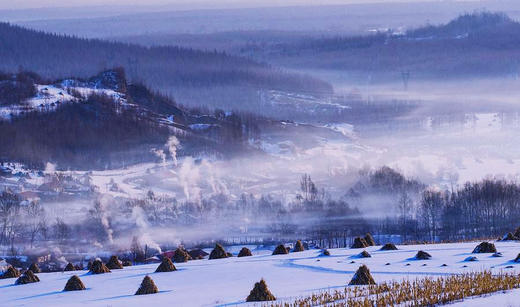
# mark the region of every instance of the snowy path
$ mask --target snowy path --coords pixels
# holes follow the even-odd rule
[[[463,262],[478,243],[401,246],[399,251],[378,251],[379,247],[373,247],[366,249],[372,254],[372,258],[359,259],[355,256],[363,249],[332,249],[330,257],[319,257],[320,251],[314,250],[272,257],[267,250],[253,251],[254,257],[234,258],[215,260],[199,260],[177,264],[178,271],[167,273],[153,273],[157,264],[130,267],[107,274],[99,275],[87,275],[86,271],[38,274],[42,282],[14,287],[14,279],[0,280],[0,302],[6,306],[72,306],[81,305],[104,306],[132,306],[173,304],[179,306],[231,306],[243,304],[246,297],[256,281],[264,278],[272,292],[280,299],[288,299],[324,290],[345,287],[360,264],[366,264],[370,269],[376,281],[420,278],[426,276],[435,276],[488,269],[520,273],[520,265],[512,262],[520,251],[520,243],[512,242],[498,242],[496,247],[505,256],[500,258],[491,257],[491,254],[477,254],[478,262]],[[145,274],[150,274],[161,292],[154,295],[133,296]],[[78,274],[88,289],[84,291],[70,292],[61,292],[68,278],[74,274]],[[480,304],[484,306],[486,301],[501,298],[501,294],[493,296],[473,299],[463,302],[461,306]],[[427,261],[410,260],[420,248],[428,252],[434,257]],[[518,297],[518,290],[504,294],[504,299]],[[505,268],[511,265],[515,268]],[[445,262],[448,266],[442,267]]]

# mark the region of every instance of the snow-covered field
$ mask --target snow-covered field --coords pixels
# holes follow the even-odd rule
[[[151,305],[162,306],[168,304],[179,306],[225,306],[246,305],[245,299],[256,282],[263,278],[277,299],[287,301],[313,293],[345,287],[361,264],[367,264],[376,282],[419,278],[427,276],[437,276],[488,269],[497,272],[520,273],[520,265],[512,261],[520,250],[520,242],[495,242],[498,250],[504,257],[493,257],[489,254],[470,254],[478,242],[470,243],[398,246],[398,251],[379,251],[380,246],[365,249],[372,255],[371,259],[356,257],[364,249],[330,249],[331,256],[320,256],[320,250],[312,250],[284,255],[270,256],[270,250],[262,249],[253,249],[253,257],[233,258],[214,260],[198,260],[177,264],[178,271],[166,273],[154,273],[157,264],[141,265],[130,267],[100,275],[90,275],[85,271],[57,273],[39,273],[41,282],[27,285],[14,285],[14,279],[0,280],[0,302],[5,306],[70,306],[81,305],[104,306],[134,306]],[[504,293],[498,293],[484,298],[470,298],[459,304],[462,306],[487,306],[491,303],[502,306],[517,306],[520,289]],[[151,276],[160,292],[152,295],[133,296],[146,274]],[[75,274],[79,276],[87,288],[87,291],[61,292],[69,277]],[[424,250],[432,255],[432,260],[413,260],[414,256],[418,250]],[[470,255],[476,256],[479,261],[471,262],[463,261]]]

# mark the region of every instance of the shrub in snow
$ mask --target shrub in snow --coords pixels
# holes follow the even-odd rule
[[[159,291],[153,280],[147,275],[146,275],[143,280],[139,288],[135,294],[135,295],[139,295],[154,294],[159,292]]]
[[[251,250],[246,247],[243,247],[240,251],[238,255],[238,257],[241,257],[252,256],[252,254]]]
[[[63,291],[73,291],[84,290],[86,289],[80,278],[76,275],[74,275],[68,280]]]
[[[379,250],[398,250],[396,246],[392,243],[387,243]]]
[[[254,287],[250,292],[249,296],[246,299],[247,302],[264,301],[271,301],[276,300],[275,296],[271,293],[267,286],[265,281],[262,278],[260,282],[255,283]]]
[[[351,247],[352,248],[365,248],[369,246],[364,238],[358,237],[357,236],[354,240],[354,242]]]
[[[116,255],[112,255],[106,265],[108,269],[112,270],[113,269],[123,269],[123,267],[122,263],[121,263]]]
[[[15,278],[20,277],[21,274],[20,274],[19,270],[18,270],[12,266],[9,266],[6,272],[0,276],[0,280],[1,279]]]
[[[192,260],[192,258],[189,254],[184,248],[180,247],[178,247],[175,251],[173,256],[172,258],[174,262],[179,263],[188,262],[186,261]]]
[[[229,257],[229,256],[223,247],[223,246],[217,243],[215,246],[215,247],[211,252],[209,256],[209,259],[220,259]]]
[[[492,257],[503,257],[502,253],[498,252],[497,252],[493,254]]]
[[[473,256],[469,256],[471,257],[467,257],[464,261],[475,262],[473,261],[478,261],[477,257]]]
[[[109,273],[110,271],[107,267],[101,260],[98,259],[93,262],[89,272],[93,274],[98,274]]]
[[[326,249],[322,250],[322,251],[321,255],[324,256],[330,256],[330,251],[329,251]]]
[[[476,246],[472,253],[495,253],[497,252],[496,248],[494,244],[489,242],[483,242]]]
[[[18,285],[31,283],[38,282],[40,281],[38,277],[34,274],[32,270],[27,270],[24,274],[17,279],[15,283],[16,284]]]
[[[273,252],[272,255],[276,255],[287,254],[289,253],[286,247],[282,244],[281,244],[277,246]]]
[[[350,280],[349,285],[372,285],[376,284],[374,279],[373,278],[370,273],[370,271],[366,265],[363,265],[359,267],[351,281]]]
[[[294,247],[293,252],[300,252],[305,250],[305,249],[301,241],[302,240],[297,240],[297,241]]]
[[[40,273],[41,271],[37,264],[36,263],[32,263],[29,267],[28,270],[30,270],[34,273]]]
[[[366,242],[369,246],[374,246],[376,245],[375,241],[373,237],[370,233],[367,233],[364,238]]]
[[[416,259],[421,260],[429,260],[432,256],[428,253],[421,250],[420,252],[419,250],[415,257]]]
[[[177,270],[172,261],[167,257],[163,257],[161,264],[158,266],[155,272],[170,272],[175,271]]]
[[[75,269],[74,265],[73,264],[69,262],[66,266],[65,265],[64,271],[74,271]]]

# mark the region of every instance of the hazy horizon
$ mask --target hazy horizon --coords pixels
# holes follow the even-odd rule
[[[0,10],[7,10],[33,9],[52,8],[66,8],[119,6],[124,7],[139,7],[141,8],[161,6],[162,7],[167,6],[173,9],[189,9],[242,8],[265,7],[292,6],[337,5],[359,4],[380,3],[404,3],[408,2],[412,3],[423,2],[500,2],[500,0],[487,0],[483,1],[467,0],[450,0],[446,1],[440,0],[345,0],[288,0],[280,1],[276,0],[260,1],[228,0],[219,0],[215,1],[201,0],[190,1],[186,0],[152,0],[145,3],[138,0],[94,0],[90,1],[80,0],[31,0],[19,1],[15,3],[5,0],[0,0]]]

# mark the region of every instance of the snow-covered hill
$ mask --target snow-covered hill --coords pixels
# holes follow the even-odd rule
[[[312,250],[284,255],[270,256],[271,250],[265,249],[253,249],[253,256],[249,257],[212,260],[205,259],[176,264],[178,271],[166,273],[154,273],[158,264],[138,265],[100,275],[91,275],[84,271],[57,273],[38,273],[41,282],[27,285],[14,285],[14,279],[0,280],[0,302],[6,306],[74,306],[78,305],[101,306],[132,306],[153,305],[160,306],[172,304],[179,306],[225,306],[246,305],[245,299],[256,282],[264,277],[270,289],[279,301],[290,301],[308,294],[337,289],[339,290],[346,286],[360,265],[365,264],[369,267],[376,282],[418,278],[426,276],[439,276],[490,269],[494,272],[520,273],[520,265],[512,261],[518,254],[520,243],[512,242],[496,242],[497,249],[504,257],[492,257],[492,254],[470,254],[478,242],[470,243],[398,246],[398,251],[380,251],[380,246],[365,249],[373,256],[369,258],[357,258],[362,249],[330,249],[331,256],[320,256],[320,250]],[[152,295],[138,296],[133,295],[147,274],[154,280],[160,292]],[[514,305],[519,294],[519,289],[506,293],[493,294],[491,301],[504,307]],[[74,274],[78,275],[86,285],[87,291],[62,292],[65,282]],[[413,260],[418,250],[424,250],[432,255],[432,260]],[[489,302],[488,298],[473,298],[460,304],[464,306],[473,306],[483,302]],[[476,256],[479,261],[469,262],[464,260],[469,256]]]

